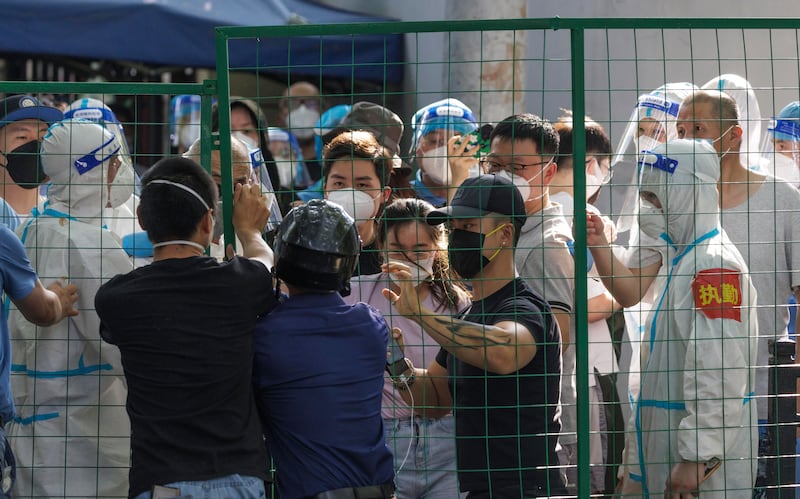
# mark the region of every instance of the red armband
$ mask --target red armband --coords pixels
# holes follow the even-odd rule
[[[717,268],[700,271],[692,280],[692,288],[696,309],[711,319],[731,319],[741,322],[741,306],[742,302],[740,272],[737,270]]]

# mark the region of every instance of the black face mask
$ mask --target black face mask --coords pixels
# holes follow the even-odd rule
[[[454,229],[449,233],[448,256],[451,265],[458,274],[465,279],[471,279],[480,272],[491,260],[482,254],[486,234],[458,229]]]
[[[40,146],[41,142],[34,140],[22,145],[10,152],[4,154],[6,159],[6,169],[16,184],[21,187],[27,189],[34,189],[43,183],[46,176],[41,165]]]

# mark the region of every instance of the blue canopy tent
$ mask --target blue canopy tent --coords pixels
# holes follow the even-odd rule
[[[115,60],[127,60],[153,65],[175,65],[210,68],[215,66],[214,28],[218,26],[281,25],[297,21],[313,24],[381,22],[386,19],[342,11],[315,4],[307,0],[3,0],[3,28],[0,32],[0,53],[19,53]],[[231,68],[258,68],[268,72],[326,76],[386,83],[400,83],[404,56],[402,35],[382,35],[270,38],[258,40],[231,40],[228,48]]]

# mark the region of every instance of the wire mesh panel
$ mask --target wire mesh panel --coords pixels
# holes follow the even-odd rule
[[[377,253],[363,273],[382,272],[375,262],[409,262],[424,294],[445,282],[461,282],[479,298],[478,282],[436,272],[449,243],[417,224],[427,211],[453,203],[457,185],[473,175],[505,171],[521,189],[528,217],[515,253],[518,275],[548,301],[565,342],[562,361],[559,463],[547,462],[566,478],[569,494],[610,494],[619,477],[648,494],[663,494],[665,481],[694,490],[698,483],[683,483],[684,461],[710,464],[700,492],[745,498],[759,476],[759,493],[779,494],[778,486],[795,484],[792,466],[794,451],[792,408],[783,418],[769,388],[769,340],[786,336],[796,263],[792,248],[798,173],[794,114],[780,110],[800,96],[796,28],[790,20],[524,20],[230,29],[218,30],[218,66],[222,104],[236,105],[234,95],[244,95],[235,79],[240,70],[264,76],[280,74],[282,94],[253,90],[243,96],[260,103],[273,124],[295,134],[274,134],[278,142],[292,142],[291,154],[278,155],[284,209],[313,197],[327,197],[349,206],[362,222],[364,251]],[[416,362],[443,377],[455,402],[453,428],[428,436],[448,408],[419,410],[386,381],[383,414],[395,460],[400,498],[424,493],[455,469],[464,491],[481,492],[478,476],[494,478],[491,455],[480,466],[456,450],[469,439],[483,439],[492,450],[492,415],[504,412],[486,397],[478,404],[488,415],[479,431],[470,425],[468,399],[457,394],[461,382],[443,353],[438,365],[434,357],[443,342],[414,332]],[[322,146],[347,128],[372,130],[394,164],[372,162],[377,185],[357,187],[350,178],[326,184],[326,174],[341,169],[356,172],[358,156],[349,153],[325,162]],[[511,137],[508,153],[503,147],[503,119],[531,112],[554,124],[563,148],[550,152],[545,138]],[[361,275],[354,280],[355,299],[377,305],[390,323],[425,331],[424,319],[410,320],[369,290],[382,286]],[[238,51],[275,43],[287,45],[286,61],[261,60],[254,66],[237,64]],[[602,213],[607,237],[597,238],[598,217],[567,217],[565,234],[533,220],[550,222],[552,203],[559,203],[565,213]],[[424,449],[441,445],[446,440],[448,463],[434,462]],[[522,490],[527,485],[522,440],[515,453]],[[329,63],[325,50],[334,39],[345,58]],[[685,178],[659,166],[674,160],[692,173]],[[383,114],[358,113],[364,101],[385,107]],[[397,34],[404,34],[405,58],[398,62],[394,44]],[[570,268],[559,271],[558,245],[570,254]],[[692,139],[693,152],[681,158],[677,139]],[[397,118],[406,126],[402,135],[384,140]],[[423,250],[405,251],[397,227]],[[473,142],[461,149],[446,140],[472,134]],[[442,313],[458,318],[456,302],[444,300]],[[728,266],[739,273],[722,273],[710,281],[706,271]],[[710,175],[700,174],[700,156],[716,166]],[[456,227],[451,223],[449,253],[453,270]],[[594,246],[607,239],[614,253],[598,247],[586,249],[587,236]],[[451,343],[444,348],[456,362],[462,358]],[[651,237],[653,219],[667,225]],[[653,395],[652,386],[667,389],[662,399]],[[529,225],[539,231],[536,238],[524,237]],[[557,295],[561,278],[570,299]],[[731,323],[726,306],[741,311]],[[484,369],[486,387],[497,373]],[[516,370],[518,392],[527,386]],[[641,190],[658,202],[640,201]],[[310,95],[297,82],[313,83]],[[302,59],[292,48],[306,46]]]
[[[140,189],[139,175],[164,155],[164,141],[147,139],[168,135],[160,110],[173,94],[196,93],[206,102],[205,128],[206,141],[209,145],[211,95],[215,86],[187,84],[78,84],[26,82],[2,82],[0,88],[8,96],[3,102],[2,146],[4,159],[2,197],[10,208],[2,223],[15,231],[41,284],[49,289],[74,285],[79,297],[74,306],[78,314],[51,325],[29,323],[31,305],[17,307],[20,290],[10,287],[20,275],[6,280],[2,320],[7,319],[10,350],[5,346],[3,356],[10,369],[11,391],[4,402],[3,421],[10,448],[16,458],[16,469],[7,454],[4,459],[2,484],[4,495],[14,483],[13,494],[18,497],[127,497],[131,432],[126,409],[127,386],[117,348],[102,341],[93,298],[99,286],[114,277],[152,260],[152,248],[136,218]],[[16,249],[3,255],[5,265],[26,268]],[[62,108],[49,107],[47,97],[56,93],[66,99]],[[210,146],[203,152],[207,162]]]
[[[126,496],[128,459],[124,380],[112,347],[99,341],[92,294],[99,284],[146,261],[148,243],[136,221],[134,169],[175,153],[196,157],[217,181],[222,202],[214,207],[218,258],[226,240],[238,245],[231,220],[235,184],[257,181],[272,201],[268,240],[291,207],[324,197],[356,220],[362,245],[353,276],[341,289],[346,303],[367,302],[380,312],[392,333],[381,407],[341,406],[337,395],[357,395],[356,382],[332,384],[319,365],[297,364],[324,397],[313,425],[289,404],[272,404],[267,439],[275,454],[275,475],[306,472],[280,466],[288,454],[321,465],[302,480],[313,497],[348,459],[340,451],[378,440],[376,421],[382,425],[399,497],[470,497],[599,496],[660,496],[667,490],[721,497],[786,497],[796,489],[793,291],[799,284],[795,229],[800,211],[800,72],[797,24],[788,20],[525,19],[521,20],[234,28],[217,29],[217,80],[194,85],[1,83],[5,93],[66,93],[76,98],[68,120],[42,131],[34,150],[4,151],[4,198],[18,213],[13,223],[42,282],[69,281],[79,286],[81,314],[52,328],[33,327],[8,300],[13,394],[17,416],[6,428],[19,462],[16,496]],[[15,191],[34,162],[50,180],[46,187]],[[352,352],[331,352],[358,377],[359,358]],[[304,431],[320,438],[312,444],[285,444]],[[317,277],[328,262],[307,257]],[[266,59],[266,49],[278,46],[286,56]],[[365,417],[358,432],[343,415]],[[297,328],[314,328],[316,309]]]

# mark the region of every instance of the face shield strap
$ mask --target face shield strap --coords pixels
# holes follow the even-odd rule
[[[109,160],[120,151],[121,147],[117,144],[113,150],[107,152],[103,150],[116,141],[116,136],[112,135],[105,143],[79,158],[74,161],[74,165],[80,176]],[[102,153],[102,157],[98,158],[97,155]]]
[[[447,104],[441,105],[427,109],[421,117],[416,125],[416,132],[415,137],[417,144],[420,138],[436,130],[442,129],[456,132],[461,134],[465,134],[477,129],[477,121],[473,113],[464,107]]]
[[[638,101],[638,107],[646,113],[643,117],[640,114],[640,118],[651,117],[652,110],[656,110],[673,117],[677,117],[680,105],[680,103],[655,95],[641,95]]]
[[[796,120],[792,120],[776,119],[774,125],[767,130],[774,134],[779,133],[790,136],[794,142],[800,142],[800,123]]]
[[[77,109],[69,110],[64,113],[64,118],[67,119],[71,118],[78,119],[83,119],[98,123],[99,124],[116,124],[121,126],[121,124],[111,110],[99,108],[79,108]]]

